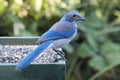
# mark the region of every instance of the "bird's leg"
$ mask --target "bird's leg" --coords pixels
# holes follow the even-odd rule
[[[67,61],[67,59],[65,57],[65,53],[63,51],[57,50],[53,48],[53,49],[57,54],[61,56],[63,60],[65,60],[66,63]]]

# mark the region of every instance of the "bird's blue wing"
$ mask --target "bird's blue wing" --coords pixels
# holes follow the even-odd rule
[[[59,35],[61,34],[53,30],[50,30],[48,31],[40,37],[47,40],[56,39],[64,38],[64,36],[63,35]]]
[[[74,30],[67,32],[65,31],[57,32],[53,30],[49,30],[49,31],[45,33],[41,36],[37,42],[37,43],[41,43],[49,40],[55,40],[60,39],[67,38],[73,35],[75,31]]]
[[[55,26],[54,24],[52,28],[45,33],[39,38],[38,43],[41,43],[46,41],[53,40],[62,39],[71,37],[75,32],[75,28],[74,30],[73,27],[70,27],[72,26],[67,24],[66,26],[66,22],[62,23],[64,22],[58,22],[60,23],[56,23]]]

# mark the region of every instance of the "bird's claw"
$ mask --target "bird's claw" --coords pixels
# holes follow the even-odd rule
[[[57,54],[61,56],[64,61],[67,62],[67,60],[65,56],[65,53],[64,52],[59,50],[53,49]]]

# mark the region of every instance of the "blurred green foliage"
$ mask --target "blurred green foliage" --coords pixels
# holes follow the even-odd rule
[[[36,36],[40,35],[46,31],[57,21],[68,11],[75,10],[79,11],[79,12],[87,18],[87,21],[83,22],[78,22],[78,33],[74,40],[68,45],[64,46],[64,50],[68,55],[67,75],[67,80],[120,80],[120,66],[119,68],[120,60],[120,5],[119,0],[0,0],[0,36]]]

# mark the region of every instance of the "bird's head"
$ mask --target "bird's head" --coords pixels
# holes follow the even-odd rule
[[[69,11],[71,12],[67,12],[63,17],[61,20],[66,20],[71,22],[84,21],[86,20],[83,16],[79,15],[81,14],[75,11]]]

